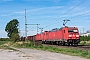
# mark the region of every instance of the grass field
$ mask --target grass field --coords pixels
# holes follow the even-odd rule
[[[0,49],[8,49],[8,44],[9,46],[10,41],[0,41]]]
[[[0,45],[7,43],[9,41],[0,41]]]

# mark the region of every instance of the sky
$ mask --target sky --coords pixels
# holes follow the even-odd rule
[[[42,32],[41,31],[39,28],[43,28],[43,31],[47,31],[51,30],[55,28],[59,28],[63,27],[63,20],[68,20],[66,19],[71,20],[67,22],[66,26],[74,27],[78,27],[80,33],[81,32],[82,34],[83,30],[85,32],[88,30],[90,30],[90,25],[89,27],[90,23],[90,0],[0,0],[0,26],[1,24],[0,29],[0,38],[7,37],[7,32],[5,32],[5,28],[8,22],[14,19],[16,19],[20,22],[19,23],[20,36],[25,36],[25,8],[26,10],[26,16],[27,24],[41,24],[38,27],[39,27],[38,29],[39,32],[38,33]],[[37,33],[37,26],[35,25],[28,25],[27,28],[27,35],[35,35]]]

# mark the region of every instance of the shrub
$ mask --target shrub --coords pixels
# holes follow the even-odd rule
[[[19,41],[20,37],[18,33],[12,33],[11,39],[14,43],[15,42]]]

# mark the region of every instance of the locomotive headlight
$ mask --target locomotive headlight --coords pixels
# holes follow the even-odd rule
[[[72,35],[69,35],[69,37],[72,37]]]
[[[76,35],[76,37],[79,37],[79,35]]]

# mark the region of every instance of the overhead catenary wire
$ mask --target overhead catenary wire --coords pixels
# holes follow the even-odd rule
[[[62,14],[62,15],[66,14],[74,9],[81,4],[87,0],[84,0],[82,1],[72,8],[66,12]]]
[[[90,11],[86,11],[88,12],[80,14],[79,15],[68,18],[69,19],[71,20],[81,16],[88,17],[89,17],[90,13]],[[85,20],[80,20],[82,21],[73,22],[73,25],[75,23],[82,22]],[[88,20],[90,20],[89,18],[87,20],[86,18],[86,22]],[[56,22],[59,23],[61,22]]]
[[[61,15],[60,18],[63,14],[64,15],[70,12],[74,9],[81,4],[87,0],[84,0],[82,1],[78,4],[76,5],[72,8]],[[42,28],[45,28],[51,26],[50,24],[44,27]],[[76,17],[71,17],[74,18]],[[55,20],[57,21],[59,20]],[[54,23],[55,23],[55,22],[54,21]],[[60,22],[58,22],[58,23],[59,23]],[[54,25],[54,24],[53,23],[53,25]]]
[[[87,12],[82,14],[81,14],[77,16],[72,17],[69,19],[71,19],[84,15],[90,13],[90,11]]]
[[[82,14],[71,18],[71,19],[76,18],[80,16],[82,16],[86,14],[90,13],[90,11],[86,13],[84,13]],[[81,21],[73,22],[73,25],[74,23],[83,22],[83,20],[79,20]],[[90,19],[89,18],[87,19],[86,20],[86,21]],[[59,23],[61,22],[56,22]],[[86,17],[86,16],[85,15],[85,17]]]
[[[85,2],[87,0],[84,0],[82,1],[69,10],[62,14],[61,14],[60,18],[63,14],[64,15],[68,13],[74,9],[78,6]],[[51,24],[48,25],[42,28],[44,28],[51,26],[49,25]],[[56,21],[58,21],[57,19]],[[54,24],[53,23],[53,25],[54,25]]]
[[[86,11],[88,12],[75,16],[68,19],[71,19],[76,18],[80,16],[82,16],[90,13],[90,11]],[[89,20],[89,19],[90,18],[86,19]],[[78,20],[77,24],[79,22]],[[56,23],[61,23],[59,22],[58,22]],[[75,21],[74,23],[76,23]],[[81,22],[81,21],[80,20],[80,22]],[[54,24],[53,23],[53,25],[54,25]]]
[[[86,16],[84,17],[88,17],[88,15],[85,14],[89,14],[90,12],[89,10],[88,12],[81,14],[80,15],[69,18],[70,19],[76,18],[80,16],[81,16],[86,15]],[[74,25],[74,23],[83,22],[83,21],[82,19],[81,21],[73,22]],[[90,19],[89,18],[87,19],[86,20],[86,21]]]

